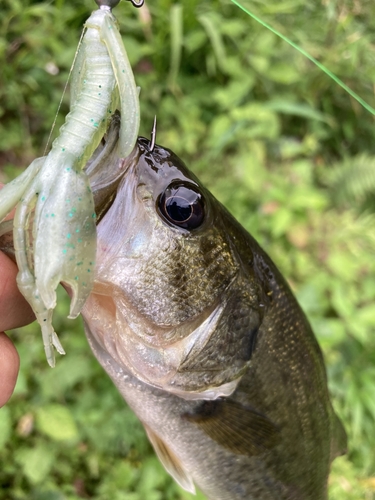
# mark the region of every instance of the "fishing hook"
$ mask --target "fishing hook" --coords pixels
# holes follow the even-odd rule
[[[139,8],[143,6],[144,2],[144,0],[140,0],[137,2],[134,0],[127,0],[131,2],[134,7]]]
[[[112,10],[113,8],[117,6],[120,1],[121,0],[95,0],[95,1],[100,8]],[[139,0],[138,2],[135,0],[127,0],[131,2],[134,7],[139,8],[143,6],[144,2],[144,0]]]
[[[156,138],[156,116],[155,114],[153,126],[151,133],[151,143],[149,148],[149,152],[153,152],[155,144]]]

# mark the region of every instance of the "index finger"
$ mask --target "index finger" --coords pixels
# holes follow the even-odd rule
[[[30,306],[20,292],[17,286],[16,279],[18,271],[16,264],[9,258],[5,254],[0,251],[0,331],[8,330],[24,326],[34,321],[35,317]],[[6,219],[14,217],[12,212],[6,217]],[[3,186],[3,184],[0,184],[0,191]]]
[[[9,399],[13,392],[16,383],[19,367],[19,356],[13,344],[7,336],[2,332],[0,332],[0,407],[4,405]]]
[[[8,330],[24,326],[30,323],[35,319],[33,311],[17,287],[16,278],[18,271],[17,267],[14,262],[1,252],[0,253],[0,331]]]

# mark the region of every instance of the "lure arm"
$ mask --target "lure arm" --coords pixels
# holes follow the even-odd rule
[[[96,232],[94,203],[88,177],[83,168],[103,138],[116,108],[120,106],[122,118],[118,144],[118,155],[126,158],[131,152],[137,139],[140,119],[138,93],[129,61],[111,8],[117,4],[118,0],[95,0],[100,8],[92,13],[85,24],[86,31],[77,58],[79,65],[74,71],[72,82],[72,102],[70,111],[47,157],[35,159],[25,172],[2,189],[0,196],[0,221],[17,204],[13,227],[15,255],[19,270],[17,281],[20,290],[30,304],[41,327],[44,346],[48,363],[54,367],[55,361],[53,346],[63,355],[64,351],[52,326],[52,316],[56,303],[56,288],[61,281],[71,288],[70,317],[77,317],[92,289],[96,251]]]

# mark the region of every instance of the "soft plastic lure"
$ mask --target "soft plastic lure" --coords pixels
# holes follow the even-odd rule
[[[72,100],[71,109],[48,155],[34,160],[24,173],[3,188],[0,197],[0,221],[17,205],[13,227],[15,254],[19,270],[17,281],[20,290],[30,304],[42,329],[43,342],[48,362],[53,367],[55,362],[53,346],[63,355],[64,351],[52,326],[52,314],[56,304],[56,288],[61,281],[71,288],[70,318],[77,317],[92,288],[96,250],[96,232],[94,202],[87,175],[83,169],[105,134],[115,109],[119,107],[122,116],[117,152],[120,157],[127,157],[135,145],[139,128],[139,105],[138,94],[133,75],[112,9],[120,0],[95,0],[100,8],[93,12],[85,24],[86,30],[78,54],[72,80]],[[0,225],[0,234],[8,229],[5,223]]]

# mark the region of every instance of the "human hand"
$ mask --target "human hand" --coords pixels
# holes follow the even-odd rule
[[[26,325],[34,320],[34,315],[29,305],[19,291],[16,283],[17,267],[6,255],[0,252],[0,407],[6,403],[12,394],[14,389],[18,374],[19,366],[19,356],[11,340],[5,335],[4,330],[8,330]]]
[[[19,356],[11,340],[5,335],[4,331],[23,326],[34,320],[34,315],[30,307],[19,291],[16,282],[17,268],[13,261],[0,251],[0,407],[2,407],[9,399],[13,392],[17,379],[19,368]],[[12,218],[15,213],[11,213],[7,218]],[[0,191],[4,185],[0,184]]]

